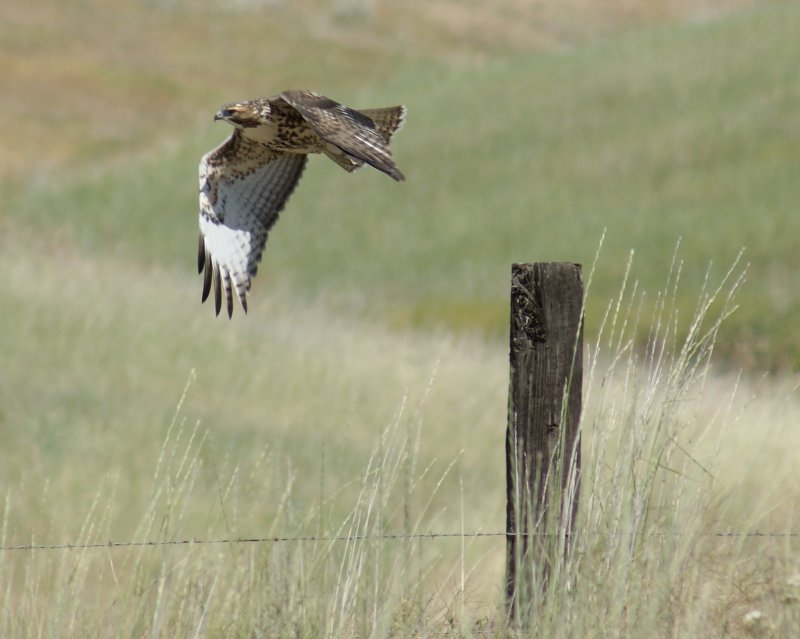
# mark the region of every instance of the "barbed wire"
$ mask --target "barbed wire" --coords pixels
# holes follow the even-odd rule
[[[344,542],[377,541],[468,538],[530,536],[542,536],[544,533],[485,532],[483,531],[463,532],[392,533],[373,535],[310,536],[282,537],[255,537],[206,539],[190,538],[167,540],[113,541],[86,543],[0,545],[0,551],[67,550],[76,550],[110,548],[208,545],[223,544],[250,544],[294,542],[298,543],[321,542]],[[775,538],[789,538],[800,537],[800,531],[718,531],[695,534],[699,537],[741,538],[746,537]],[[690,533],[660,531],[649,534],[652,536],[669,536],[673,537],[684,536]]]

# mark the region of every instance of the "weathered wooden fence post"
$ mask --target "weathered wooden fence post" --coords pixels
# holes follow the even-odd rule
[[[566,552],[577,512],[580,458],[579,422],[581,409],[583,331],[583,289],[580,264],[571,263],[536,263],[512,265],[510,333],[510,387],[506,449],[507,471],[507,600],[511,619],[524,619],[535,597],[543,594],[555,562]]]

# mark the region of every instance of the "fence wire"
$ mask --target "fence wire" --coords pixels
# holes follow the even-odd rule
[[[86,543],[36,544],[5,545],[0,547],[0,551],[69,550],[75,550],[111,548],[209,545],[222,544],[252,544],[273,543],[348,542],[408,540],[470,539],[474,538],[491,537],[536,536],[543,533],[486,532],[463,532],[393,533],[374,535],[267,537],[202,539],[190,538],[169,540],[113,541]],[[717,531],[695,534],[699,537],[741,538],[745,537],[768,538],[800,538],[800,531]],[[672,532],[652,532],[649,536],[680,537],[687,534]]]

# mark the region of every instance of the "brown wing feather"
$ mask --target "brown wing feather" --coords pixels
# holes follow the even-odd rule
[[[317,134],[327,142],[346,154],[356,159],[367,163],[398,181],[402,181],[404,177],[393,161],[388,145],[391,136],[380,130],[372,119],[363,113],[345,106],[326,97],[311,91],[287,91],[280,94],[280,98],[295,108]],[[402,123],[402,115],[398,115],[399,123]]]

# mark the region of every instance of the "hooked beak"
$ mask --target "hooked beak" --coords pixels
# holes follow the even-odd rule
[[[230,115],[227,109],[221,109],[216,113],[214,117],[214,121],[225,119],[226,115]]]

